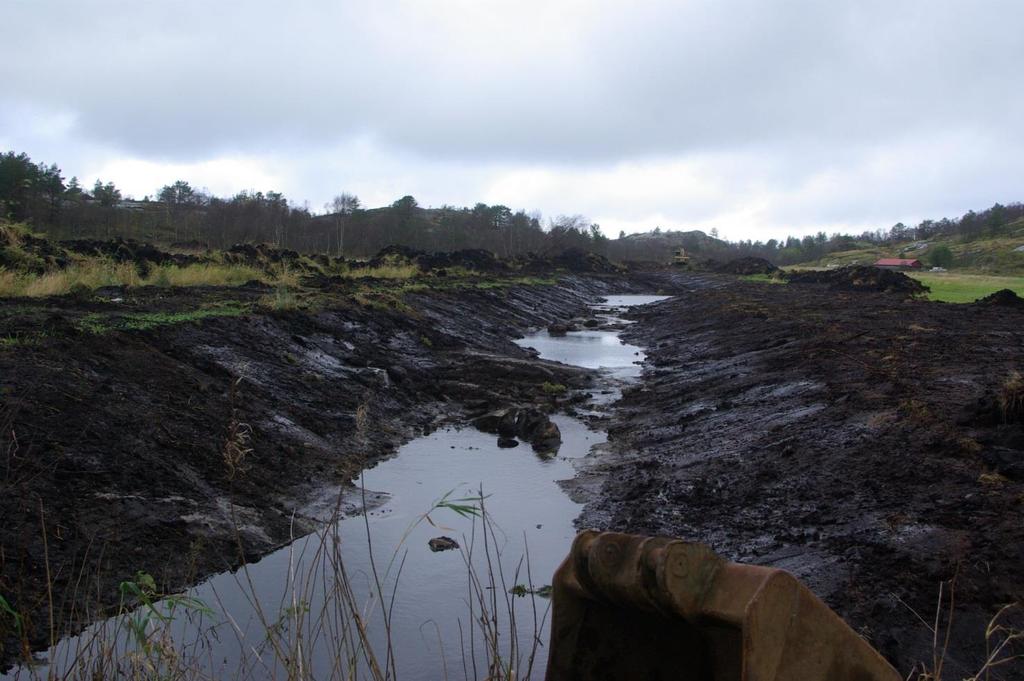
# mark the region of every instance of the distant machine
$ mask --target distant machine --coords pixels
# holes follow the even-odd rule
[[[678,248],[674,249],[673,254],[672,262],[676,265],[682,265],[684,266],[689,264],[690,258],[683,247]]]

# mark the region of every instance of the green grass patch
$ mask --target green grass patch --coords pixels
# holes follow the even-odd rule
[[[517,277],[471,282],[466,282],[465,287],[474,288],[485,290],[492,289],[506,288],[518,285],[529,286],[548,286],[557,284],[557,278],[526,277]]]
[[[932,300],[956,303],[969,303],[1002,289],[1009,289],[1024,297],[1024,277],[979,275],[950,272],[942,273],[916,272],[907,274],[929,286],[931,290],[927,297]]]
[[[32,334],[30,335],[12,335],[0,337],[0,350],[5,350],[37,344],[42,336],[38,334]]]
[[[251,306],[247,304],[232,302],[192,310],[177,312],[151,312],[110,315],[95,313],[84,316],[77,324],[79,329],[88,333],[101,334],[116,330],[123,331],[143,331],[157,327],[196,322],[204,319],[216,317],[237,317],[251,312]]]
[[[11,269],[0,268],[0,297],[40,297],[66,295],[77,290],[92,290],[106,286],[127,286],[187,287],[204,286],[223,287],[238,286],[254,280],[280,286],[299,287],[300,272],[283,266],[276,266],[267,271],[245,265],[233,264],[199,263],[186,266],[166,265],[152,268],[146,277],[141,277],[134,263],[128,262],[120,263],[104,258],[81,258],[64,269],[37,274],[28,266]]]
[[[769,284],[787,284],[786,280],[769,274],[756,274],[752,275],[741,275],[740,279],[744,281]]]
[[[397,264],[393,265],[383,265],[379,267],[360,267],[347,270],[342,276],[349,278],[365,278],[363,277],[382,279],[409,279],[417,276],[422,273],[418,265],[410,264],[402,265]]]
[[[162,266],[154,268],[147,277],[138,282],[142,285],[151,285],[165,287],[218,286],[238,286],[253,280],[276,283],[283,279],[288,280],[284,283],[292,283],[293,275],[285,270],[268,274],[258,269],[242,265],[225,265],[205,264],[194,264],[183,267],[172,265]]]
[[[541,390],[546,394],[554,396],[563,394],[567,392],[567,388],[564,384],[548,382],[546,380],[541,386]]]
[[[274,293],[263,297],[260,302],[261,306],[276,311],[280,311],[296,309],[299,304],[298,297],[292,289],[284,285],[280,285],[275,289]]]

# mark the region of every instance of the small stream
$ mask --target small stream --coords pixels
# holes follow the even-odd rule
[[[339,640],[356,635],[344,626],[352,619],[344,598],[332,589],[338,560],[343,560],[353,601],[365,611],[366,630],[382,670],[388,665],[387,640],[380,600],[371,598],[379,580],[386,605],[395,600],[388,621],[393,652],[393,678],[421,680],[486,676],[484,644],[479,624],[481,593],[489,608],[496,602],[502,656],[508,656],[512,615],[521,651],[517,667],[524,676],[534,640],[538,641],[531,677],[542,678],[546,662],[548,598],[508,593],[549,585],[555,569],[566,556],[576,532],[573,522],[582,509],[561,490],[557,481],[574,477],[574,462],[607,438],[578,418],[555,415],[564,442],[554,458],[540,457],[525,442],[514,448],[498,448],[496,437],[470,428],[444,428],[405,444],[394,457],[365,472],[361,481],[369,514],[346,517],[326,530],[302,538],[235,573],[218,574],[186,592],[211,608],[209,614],[180,603],[167,633],[176,648],[186,650],[196,671],[213,678],[281,678],[285,670],[266,634],[269,623],[280,641],[302,640],[308,652],[303,656],[308,678],[346,677]],[[585,329],[554,337],[543,330],[515,342],[536,349],[542,358],[600,370],[603,376],[585,409],[596,413],[619,398],[621,385],[640,376],[641,348],[621,343],[618,330]],[[61,642],[31,670],[13,669],[3,679],[46,677],[51,659],[55,670],[67,668],[70,659],[96,635],[119,641],[121,648],[133,648],[122,632],[124,621],[113,617]],[[627,323],[616,316],[626,307],[660,301],[667,296],[611,296],[593,310],[603,326],[623,327]],[[436,506],[438,501],[480,497],[494,528],[484,540],[481,518]],[[456,539],[462,549],[432,553],[427,541],[440,535]],[[472,589],[466,555],[481,583]],[[355,667],[365,672],[369,661],[360,655]]]

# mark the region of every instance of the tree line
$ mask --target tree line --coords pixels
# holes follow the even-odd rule
[[[394,243],[429,252],[481,248],[505,257],[528,253],[551,254],[572,248],[598,253],[615,260],[669,261],[675,248],[684,248],[692,255],[722,259],[744,256],[762,257],[781,265],[818,259],[830,253],[870,245],[948,237],[969,240],[1006,233],[1011,223],[1024,217],[1024,204],[999,205],[954,219],[926,220],[912,228],[900,223],[887,230],[869,231],[859,235],[819,234],[778,240],[729,242],[717,238],[717,231],[662,231],[659,227],[644,234],[606,238],[600,227],[580,215],[560,216],[545,221],[540,214],[480,203],[472,207],[423,208],[413,196],[404,196],[385,207],[366,209],[355,195],[341,191],[318,214],[290,202],[277,191],[244,191],[230,197],[217,197],[181,179],[140,200],[125,196],[112,182],[96,181],[91,188],[83,187],[75,177],[66,180],[57,164],[35,163],[25,154],[11,151],[0,154],[0,217],[26,223],[56,239],[125,237],[159,243],[224,248],[236,243],[261,242],[303,252],[318,252],[365,258]]]
[[[532,252],[544,254],[575,248],[603,253],[608,242],[598,226],[579,216],[560,216],[544,223],[540,215],[503,206],[479,203],[471,208],[422,208],[413,196],[405,196],[382,208],[365,209],[355,195],[343,192],[325,205],[323,214],[315,214],[306,206],[295,206],[277,191],[243,191],[231,197],[218,197],[179,180],[140,200],[125,196],[113,183],[97,180],[91,191],[82,187],[76,177],[66,181],[58,165],[34,162],[24,153],[7,152],[0,156],[0,217],[29,224],[57,239],[126,237],[168,244],[176,243],[223,248],[237,243],[260,242],[304,252],[320,252],[357,257],[371,256],[384,247],[395,243],[430,252],[482,247],[504,257]]]
[[[827,235],[823,232],[801,238],[789,237],[784,240],[771,239],[763,243],[759,242],[741,241],[734,244],[739,252],[762,257],[781,265],[799,263],[822,258],[832,253],[868,246],[893,247],[911,241],[925,242],[942,239],[969,242],[985,238],[996,238],[1010,233],[1020,226],[1015,224],[1024,219],[1024,203],[1014,202],[1007,205],[996,203],[990,208],[977,212],[971,210],[959,218],[926,219],[912,227],[899,222],[890,228],[864,232],[858,235],[837,234]]]

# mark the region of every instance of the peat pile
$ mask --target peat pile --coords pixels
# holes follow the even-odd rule
[[[742,275],[749,275],[772,274],[780,269],[770,262],[762,258],[754,257],[743,257],[731,261],[727,263],[715,266],[713,270],[719,273]]]
[[[57,245],[66,252],[89,257],[99,257],[108,258],[119,263],[133,263],[143,275],[147,274],[151,266],[173,265],[182,267],[206,261],[202,256],[166,252],[150,244],[117,237],[109,240],[82,239],[62,241]]]
[[[392,265],[415,265],[423,272],[437,272],[454,268],[489,274],[495,274],[510,271],[511,267],[509,261],[500,259],[493,253],[484,249],[464,249],[455,251],[429,253],[401,245],[390,245],[380,250],[373,258],[368,261],[367,266],[373,268]]]
[[[868,266],[849,266],[841,268],[825,270],[794,271],[788,274],[787,279],[790,283],[805,284],[827,284],[832,290],[863,291],[875,291],[913,296],[923,294],[930,290],[926,285],[898,271]]]
[[[429,253],[398,245],[390,245],[378,252],[367,264],[371,267],[390,265],[414,264],[426,272],[458,268],[488,274],[498,274],[517,270],[533,273],[550,273],[553,269],[582,274],[619,274],[625,271],[603,256],[578,249],[567,249],[559,254],[549,257],[531,253],[506,259],[498,258],[493,252],[483,249],[466,249],[448,252]]]
[[[4,225],[0,224],[0,269],[38,274],[42,274],[48,270],[57,269],[62,269],[67,266],[69,260],[66,252],[49,241],[29,234],[19,234],[11,230],[3,229]]]
[[[557,268],[563,268],[571,272],[582,273],[597,273],[610,274],[619,273],[623,270],[601,255],[577,249],[568,249],[550,259],[551,264]],[[541,264],[545,264],[545,260],[540,260]]]
[[[193,248],[187,253],[167,251],[151,244],[118,237],[106,240],[88,239],[67,240],[56,242],[29,234],[16,234],[12,231],[4,230],[0,234],[0,267],[13,271],[37,274],[65,269],[83,258],[103,259],[121,264],[132,263],[141,276],[147,276],[153,267],[166,266],[185,267],[198,264],[226,265],[242,265],[268,272],[283,266],[305,273],[313,273],[335,265],[344,264],[343,260],[322,255],[306,256],[292,250],[278,248],[265,244],[237,244],[221,252],[203,251]]]
[[[423,254],[416,259],[417,262],[424,271],[432,271],[450,268],[460,268],[485,273],[495,273],[506,272],[511,268],[507,262],[499,259],[491,252],[484,249],[466,249],[452,252],[439,252],[431,255]]]
[[[1013,291],[1009,289],[1002,289],[975,301],[975,305],[1006,307],[1024,309],[1024,300]]]
[[[500,258],[486,249],[464,249],[455,251],[428,253],[400,245],[388,245],[366,263],[322,254],[307,254],[266,244],[238,243],[222,251],[203,250],[200,242],[179,242],[179,251],[167,251],[151,244],[118,237],[106,240],[80,239],[54,242],[5,225],[0,226],[0,267],[11,271],[38,274],[65,269],[82,258],[94,258],[133,264],[141,276],[148,276],[153,267],[166,266],[184,267],[199,264],[244,266],[272,274],[286,268],[309,278],[310,285],[334,281],[331,275],[344,267],[370,267],[414,265],[422,272],[446,275],[449,269],[458,269],[488,275],[498,275],[517,271],[535,274],[549,274],[555,270],[581,274],[620,274],[626,271],[603,256],[576,249],[569,249],[550,257],[530,253],[510,258]]]

